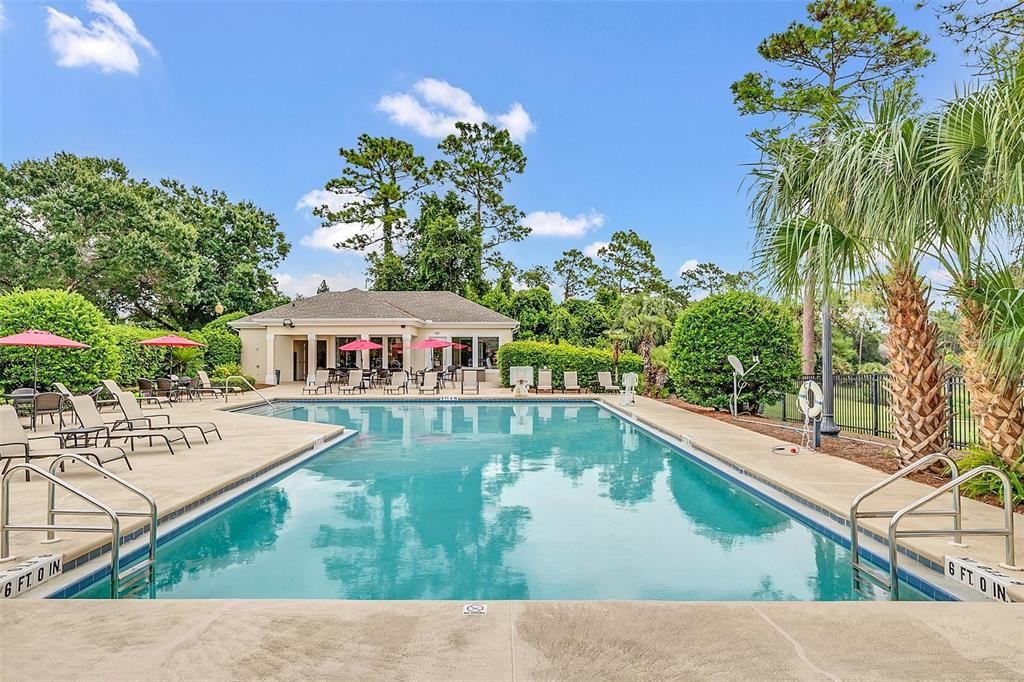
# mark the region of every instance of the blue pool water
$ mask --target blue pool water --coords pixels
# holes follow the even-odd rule
[[[852,590],[849,551],[596,405],[585,403],[403,403],[300,403],[276,408],[276,417],[345,425],[360,432],[160,548],[156,584],[157,598],[489,599],[842,600],[863,598]],[[106,597],[107,585],[99,583],[79,596]]]

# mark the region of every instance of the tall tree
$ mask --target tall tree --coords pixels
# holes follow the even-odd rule
[[[682,282],[680,289],[690,297],[697,291],[702,291],[712,295],[728,290],[753,288],[755,278],[754,273],[747,271],[741,271],[734,273],[726,272],[715,263],[699,263],[694,267],[680,272],[680,278]]]
[[[520,275],[520,281],[528,288],[538,288],[549,289],[554,282],[551,272],[545,266],[537,265],[523,271]]]
[[[643,239],[633,230],[614,232],[608,244],[598,250],[599,265],[596,276],[599,282],[616,292],[619,296],[644,292],[664,292],[670,288],[660,269],[656,264],[650,242]]]
[[[793,21],[784,32],[770,34],[757,47],[758,54],[776,68],[773,72],[751,72],[731,85],[735,103],[742,115],[769,115],[774,126],[752,132],[752,137],[759,146],[769,145],[784,132],[811,137],[820,142],[829,127],[872,97],[876,89],[901,83],[905,88],[912,76],[933,59],[926,37],[899,24],[892,10],[871,0],[815,0],[806,6],[807,22]],[[802,309],[802,372],[810,375],[814,370],[815,346],[814,319],[816,288],[813,278],[808,276],[804,287]]]
[[[940,31],[961,45],[971,62],[983,72],[994,72],[1011,63],[1015,54],[1019,53],[1024,45],[1024,0],[937,0],[933,2],[922,0],[918,7],[931,4],[940,23]]]
[[[480,265],[481,244],[476,232],[463,226],[460,222],[469,210],[466,204],[452,191],[442,197],[432,194],[424,195],[421,202],[419,214],[413,224],[407,260],[411,271],[410,279],[413,288],[421,290],[447,290],[475,299],[484,288],[483,275]]]
[[[323,219],[325,227],[344,222],[361,226],[357,233],[339,243],[336,247],[366,252],[374,289],[403,289],[404,270],[396,250],[409,227],[407,204],[436,179],[440,166],[436,164],[429,167],[423,157],[416,154],[410,143],[390,137],[377,137],[361,134],[354,148],[340,148],[339,153],[345,164],[339,177],[327,181],[325,189],[350,200],[334,207],[323,205],[313,211]]]
[[[563,300],[578,298],[586,298],[590,293],[590,286],[596,267],[594,260],[578,249],[571,249],[564,252],[561,258],[555,261],[553,265],[553,270],[559,281],[563,294]]]
[[[440,164],[441,176],[462,194],[471,211],[471,222],[482,244],[481,265],[501,269],[496,249],[504,243],[523,240],[531,230],[522,224],[523,212],[505,200],[503,193],[505,186],[514,176],[524,173],[527,160],[522,148],[512,140],[507,130],[500,129],[489,123],[456,122],[456,131],[442,140],[438,147],[446,159]]]
[[[639,353],[643,361],[644,387],[650,396],[656,393],[658,384],[656,369],[652,361],[652,352],[656,346],[666,343],[671,337],[674,320],[679,307],[666,297],[647,294],[638,294],[624,298],[620,310],[620,327],[628,336],[628,344]]]
[[[316,294],[320,294],[329,292],[330,290],[329,285],[324,278],[317,287]]]

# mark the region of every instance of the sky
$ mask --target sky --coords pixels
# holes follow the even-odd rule
[[[504,251],[518,266],[549,265],[570,247],[593,253],[615,230],[632,229],[651,242],[660,266],[669,278],[696,262],[712,261],[732,272],[748,266],[751,235],[744,176],[757,154],[745,134],[765,121],[737,115],[728,86],[746,72],[765,68],[755,49],[762,37],[803,16],[803,2],[523,3],[148,1],[89,0],[53,3],[0,0],[0,161],[5,164],[62,151],[122,159],[136,178],[177,178],[188,184],[223,189],[233,200],[250,200],[276,215],[293,248],[275,274],[285,293],[311,295],[323,278],[335,289],[366,285],[362,255],[332,248],[346,226],[323,228],[309,208],[322,202],[322,186],[342,169],[337,148],[353,146],[359,133],[401,137],[430,159],[455,120],[487,120],[508,129],[529,157],[526,171],[509,185],[506,197],[524,211],[535,234]],[[902,22],[930,34],[937,56],[918,88],[929,105],[949,97],[968,76],[959,49],[937,35],[935,17],[908,2],[892,2]]]

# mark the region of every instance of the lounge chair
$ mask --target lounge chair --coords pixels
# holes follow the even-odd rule
[[[418,387],[419,393],[431,392],[432,393],[439,393],[440,389],[440,373],[435,371],[429,371],[424,373],[423,383]]]
[[[475,369],[469,370],[464,369],[462,373],[461,393],[465,394],[467,390],[471,390],[477,394],[480,394],[479,374]]]
[[[578,373],[575,371],[567,371],[563,373],[563,386],[562,390],[563,394],[567,392],[572,392],[581,393],[582,390],[578,382]]]
[[[344,385],[338,386],[339,393],[353,393],[356,391],[365,392],[366,386],[363,380],[363,374],[362,370],[356,369],[348,370],[348,384]]]
[[[37,421],[40,417],[48,415],[50,418],[51,424],[55,424],[54,415],[59,418],[59,425],[62,429],[64,425],[63,413],[64,409],[64,396],[58,392],[37,393],[33,398],[33,404],[31,418],[31,430],[36,431]]]
[[[171,454],[175,454],[172,446],[172,442],[183,441],[190,447],[184,433],[175,427],[164,429],[131,429],[127,428],[113,429],[114,425],[104,422],[91,398],[87,396],[77,396],[72,399],[72,406],[81,426],[79,429],[66,429],[59,431],[58,435],[78,437],[85,436],[87,440],[90,434],[94,435],[98,440],[100,436],[105,438],[108,446],[113,439],[122,440],[129,443],[133,452],[136,439],[148,439],[151,445],[153,439],[163,440]]]
[[[408,392],[408,388],[409,380],[407,376],[404,372],[392,372],[388,384],[384,385],[384,394]]]
[[[128,392],[120,392],[115,395],[125,419],[114,422],[113,426],[115,430],[126,426],[130,431],[138,428],[156,430],[177,429],[184,434],[186,430],[195,430],[199,432],[205,443],[209,443],[206,434],[215,433],[219,440],[223,439],[216,424],[212,422],[171,423],[171,416],[163,413],[145,413],[138,404],[134,395]],[[153,424],[154,419],[164,419],[164,424]]]
[[[69,400],[74,396],[70,391],[65,385],[60,382],[54,382],[53,385],[55,392],[59,393],[67,399]]]
[[[314,374],[314,382],[303,387],[302,394],[308,393],[319,394],[322,390],[325,394],[331,392],[331,385],[329,382],[330,374],[328,370],[316,370]]]
[[[622,389],[613,383],[610,372],[598,372],[598,381],[601,389],[605,392],[618,392]]]
[[[538,381],[535,390],[538,393],[544,392],[553,393],[552,378],[552,372],[548,369],[543,369],[538,371]]]
[[[230,386],[219,387],[214,386],[208,375],[203,369],[197,372],[197,385],[192,389],[195,394],[201,397],[202,395],[207,394],[217,397],[223,396],[225,392],[230,393],[241,393],[240,387]]]
[[[51,439],[63,443],[59,435],[49,435],[29,437],[21,424],[15,407],[3,404],[0,408],[0,459],[6,460],[0,473],[5,473],[14,459],[23,459],[27,464],[33,459],[53,458],[67,454],[76,454],[93,460],[100,466],[106,463],[123,459],[130,470],[131,465],[124,450],[118,447],[51,448],[47,449],[32,449],[32,442]],[[85,400],[91,404],[91,399],[84,395]],[[26,481],[30,475],[26,470]]]

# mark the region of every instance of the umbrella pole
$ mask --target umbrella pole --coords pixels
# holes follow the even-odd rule
[[[34,385],[33,387],[36,392],[38,392],[38,346],[34,350]]]

